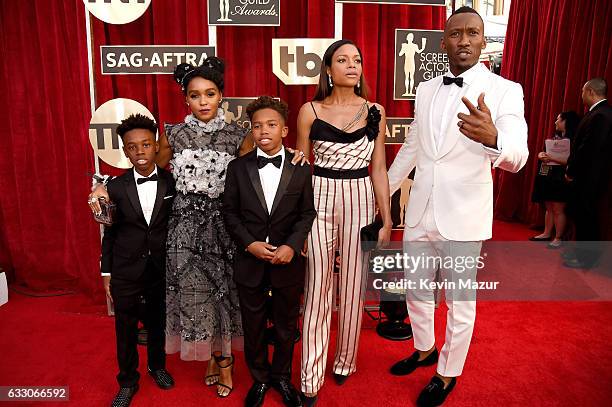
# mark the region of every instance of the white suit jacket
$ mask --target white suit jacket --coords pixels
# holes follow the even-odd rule
[[[491,238],[493,211],[493,187],[491,166],[516,173],[524,166],[528,158],[527,135],[522,86],[492,73],[484,66],[479,64],[477,73],[465,91],[465,95],[476,107],[479,94],[485,92],[485,103],[490,109],[493,121],[498,131],[498,150],[489,149],[465,136],[459,131],[457,114],[461,112],[469,114],[467,107],[458,100],[440,147],[436,147],[432,130],[434,125],[432,113],[434,109],[443,109],[445,106],[433,106],[434,97],[439,87],[457,85],[443,85],[442,75],[418,85],[415,103],[415,118],[404,142],[388,172],[391,193],[395,192],[415,167],[416,171],[405,216],[405,227],[415,227],[421,219],[429,199],[433,200],[434,217],[440,234],[448,240],[463,241],[479,241]]]

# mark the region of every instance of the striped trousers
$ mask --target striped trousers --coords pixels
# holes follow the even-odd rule
[[[356,360],[362,317],[364,291],[367,278],[367,254],[362,252],[360,245],[360,229],[373,221],[375,210],[375,199],[370,177],[355,179],[336,179],[313,176],[314,199],[318,214],[308,238],[308,266],[306,275],[301,370],[301,390],[306,393],[317,393],[323,384],[329,345],[332,312],[333,284],[333,275],[336,249],[340,254],[338,333],[333,368],[333,372],[342,375],[349,375],[356,371]]]

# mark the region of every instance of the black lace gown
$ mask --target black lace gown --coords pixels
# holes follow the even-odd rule
[[[233,349],[241,349],[243,333],[237,292],[233,277],[232,263],[236,248],[226,230],[221,210],[222,195],[227,164],[236,157],[245,135],[245,130],[233,124],[226,124],[221,129],[211,132],[193,119],[184,123],[165,126],[167,138],[173,151],[172,169],[176,182],[177,192],[169,222],[167,246],[167,303],[166,350],[168,354],[179,352],[182,360],[210,360],[212,352],[221,351],[224,356],[229,356]]]

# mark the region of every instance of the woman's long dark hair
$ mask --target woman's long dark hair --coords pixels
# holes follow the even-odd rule
[[[352,41],[342,39],[344,40],[339,40],[330,45],[325,52],[323,58],[321,65],[319,81],[313,100],[316,101],[321,101],[323,100],[332,93],[332,87],[329,86],[329,77],[327,73],[327,68],[331,68],[332,58],[335,52],[344,45],[349,44],[356,47],[363,63],[363,57],[361,51],[357,45]],[[368,93],[367,85],[362,70],[362,74],[360,78],[359,86],[354,86],[354,91],[357,95],[367,99]]]
[[[579,115],[574,111],[565,111],[559,114],[561,118],[565,123],[565,137],[573,140],[575,134],[579,123],[581,119]]]

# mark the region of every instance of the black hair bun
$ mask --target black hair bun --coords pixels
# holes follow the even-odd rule
[[[173,75],[174,79],[178,84],[182,86],[183,84],[183,80],[186,76],[188,74],[194,70],[196,69],[196,67],[190,64],[186,63],[181,63],[175,67]]]
[[[203,65],[219,72],[223,75],[225,68],[225,63],[220,58],[213,56],[206,58],[206,60],[204,60]]]

